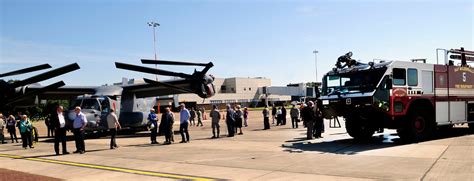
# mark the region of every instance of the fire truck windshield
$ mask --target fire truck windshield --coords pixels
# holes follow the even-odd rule
[[[383,75],[387,68],[377,68],[379,69],[374,69],[355,71],[340,73],[330,74],[324,77],[322,94],[325,95],[348,94],[352,93],[369,92],[374,91],[377,85],[381,79]]]

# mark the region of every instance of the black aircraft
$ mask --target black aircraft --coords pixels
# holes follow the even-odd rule
[[[149,109],[157,105],[155,96],[159,96],[189,93],[193,93],[202,98],[207,98],[215,95],[214,80],[214,76],[206,74],[213,65],[211,61],[207,64],[201,63],[182,62],[176,61],[154,60],[141,59],[143,64],[177,65],[186,66],[203,66],[204,68],[200,71],[195,70],[193,74],[189,74],[134,65],[117,62],[115,62],[116,68],[159,75],[179,77],[180,79],[165,81],[157,81],[144,78],[145,83],[119,86],[114,85],[100,86],[64,86],[64,82],[61,81],[48,86],[30,85],[80,68],[77,64],[73,64],[18,82],[10,83],[0,80],[1,103],[7,107],[1,107],[1,111],[5,111],[20,107],[34,106],[35,100],[62,99],[70,100],[75,99],[69,110],[68,116],[69,120],[73,120],[75,115],[73,109],[77,106],[81,107],[88,120],[87,132],[105,130],[107,126],[105,121],[110,109],[114,109],[118,116],[122,126],[134,129],[145,128],[148,122],[146,118]],[[50,66],[45,64],[11,72],[0,75],[2,77],[49,68]]]

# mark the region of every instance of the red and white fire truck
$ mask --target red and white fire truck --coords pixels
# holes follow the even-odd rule
[[[410,142],[422,141],[430,138],[441,128],[449,128],[456,124],[468,124],[470,129],[474,131],[474,51],[466,51],[462,48],[449,50],[437,49],[437,60],[445,60],[440,64],[427,64],[425,59],[408,61],[382,61],[378,63],[372,62],[368,64],[358,63],[351,59],[352,53],[346,55],[348,67],[341,68],[339,59],[336,68],[326,74],[323,79],[321,102],[324,118],[344,117],[348,134],[357,139],[368,139],[377,131],[381,132],[384,128],[397,129],[398,134],[402,140]]]

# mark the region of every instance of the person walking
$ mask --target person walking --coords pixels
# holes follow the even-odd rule
[[[203,119],[203,115],[200,109],[197,109],[196,112],[196,114],[198,122],[196,126],[202,125],[200,126],[202,127],[203,126],[202,119]]]
[[[182,137],[182,141],[179,143],[185,143],[190,141],[190,137],[189,134],[188,129],[190,114],[188,110],[187,108],[186,110],[185,104],[181,104],[180,107],[181,111],[180,112],[180,133]]]
[[[161,124],[163,124],[163,132],[165,137],[165,141],[164,144],[171,144],[172,138],[171,140],[173,132],[172,131],[172,124],[174,124],[174,116],[169,107],[167,107],[166,106],[165,111],[162,115],[162,119]]]
[[[76,153],[84,154],[85,152],[84,130],[87,125],[87,119],[85,115],[81,112],[81,107],[78,106],[74,109],[76,116],[73,123],[73,132],[75,140],[76,147],[76,151],[73,152]]]
[[[16,121],[14,116],[13,115],[9,115],[8,119],[7,120],[7,130],[10,134],[10,137],[13,144],[15,140],[17,144],[18,143],[18,139],[16,133],[16,129],[17,121]]]
[[[247,127],[248,127],[248,118],[249,112],[247,107],[244,107],[243,115],[244,121],[244,126]]]
[[[219,122],[221,118],[220,112],[219,111],[217,105],[213,105],[213,111],[212,109],[210,113],[209,117],[210,116],[212,120],[211,124],[212,128],[212,132],[213,136],[210,138],[219,138],[220,132],[220,127]]]
[[[228,137],[233,137],[235,133],[234,127],[235,121],[234,115],[234,111],[228,103],[227,107],[226,116],[226,121],[228,132]]]
[[[194,107],[191,107],[191,110],[189,111],[190,113],[190,126],[196,125],[195,120],[196,116],[196,112]]]
[[[33,128],[31,123],[26,115],[22,115],[19,124],[19,128],[21,136],[22,142],[22,146],[25,150],[27,148],[27,144],[30,148],[34,148],[32,142],[32,138],[31,131]]]
[[[282,125],[286,125],[287,110],[286,109],[284,104],[281,108],[282,112],[282,116],[281,114],[282,118],[282,123],[281,121]]]
[[[272,104],[272,112],[271,110],[272,118],[272,124],[275,124],[276,115],[277,111],[277,107],[276,109],[275,104]]]
[[[306,107],[303,108],[302,112],[302,116],[305,121],[307,129],[307,138],[308,140],[313,139],[313,132],[315,117],[314,105],[312,101],[309,101]]]
[[[110,109],[110,112],[108,116],[107,117],[107,124],[109,129],[110,135],[111,133],[110,149],[113,149],[118,148],[117,143],[116,145],[116,140],[117,130],[122,128],[115,113],[115,111],[114,109]]]
[[[149,128],[151,132],[150,136],[151,144],[158,144],[158,142],[156,141],[158,126],[158,119],[154,109],[150,109],[150,112],[147,118],[150,124]]]
[[[55,140],[54,144],[54,148],[56,155],[59,155],[59,142],[61,142],[62,146],[62,153],[65,154],[70,154],[67,150],[66,141],[67,143],[66,130],[66,123],[65,118],[63,114],[63,107],[61,106],[57,106],[56,110],[51,114],[50,119],[50,126],[54,129],[55,133],[54,136]]]
[[[298,128],[298,124],[300,112],[298,108],[297,109],[295,105],[293,105],[290,111],[290,113],[292,124],[292,128]]]
[[[47,127],[47,135],[48,139],[50,137],[54,137],[54,129],[51,125],[51,116],[49,113],[46,117],[44,122],[46,127]]]
[[[4,131],[6,127],[6,120],[4,118],[3,114],[0,113],[0,138],[1,144],[5,144],[6,143],[5,140]]]
[[[266,104],[262,112],[264,119],[264,130],[270,129],[269,116],[269,112],[268,107]]]
[[[236,134],[238,129],[241,131],[237,134],[239,135],[243,135],[242,129],[243,119],[243,113],[241,109],[241,106],[239,105],[237,105],[236,108],[234,115],[235,121],[235,132]]]

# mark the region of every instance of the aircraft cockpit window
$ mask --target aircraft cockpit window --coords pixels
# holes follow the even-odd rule
[[[100,109],[100,107],[99,102],[95,99],[84,99],[82,103],[81,109],[82,108],[83,109]]]
[[[406,83],[406,70],[401,68],[393,68],[393,84],[396,85],[405,85]]]
[[[104,112],[109,112],[109,105],[107,100],[105,99],[99,99],[101,107],[101,111]]]

